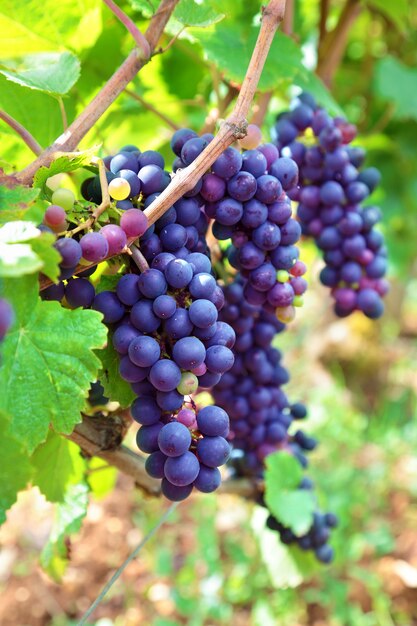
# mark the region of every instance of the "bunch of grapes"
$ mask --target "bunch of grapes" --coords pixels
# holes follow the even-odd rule
[[[285,325],[276,319],[273,308],[249,303],[245,297],[246,280],[239,275],[224,290],[226,303],[220,314],[222,320],[231,325],[236,335],[234,346],[235,360],[233,365],[212,390],[214,401],[228,412],[231,421],[228,439],[233,447],[234,465],[240,474],[262,478],[265,458],[273,452],[284,450],[295,456],[303,467],[308,466],[306,452],[314,449],[318,442],[299,428],[291,435],[289,431],[294,420],[304,419],[307,414],[305,407],[299,403],[291,404],[282,388],[289,380],[288,372],[281,363],[282,354],[272,344],[274,337],[285,329]],[[304,537],[298,537],[279,523],[270,515],[268,525],[279,532],[287,544],[295,541],[306,549],[314,549],[318,559],[328,563],[333,557],[332,548],[326,543],[329,536],[326,519],[335,520],[333,515],[316,512],[312,528]],[[311,482],[305,478],[299,488],[311,488]],[[260,503],[266,506],[262,497]]]
[[[274,307],[278,319],[289,322],[295,315],[294,306],[302,306],[302,296],[308,286],[302,277],[306,267],[300,263],[293,269],[300,253],[294,244],[300,239],[301,228],[298,222],[292,218],[291,202],[285,192],[296,185],[298,180],[298,166],[291,158],[280,158],[277,148],[272,144],[265,144],[242,152],[229,146],[198,183],[198,192],[204,204],[204,212],[210,219],[214,219],[213,234],[219,240],[232,240],[227,254],[231,265],[240,271],[247,280],[245,287],[245,297],[248,302],[257,305],[266,303]],[[176,155],[175,168],[185,167],[195,159],[209,142],[212,136],[199,137],[190,129],[183,129],[174,134],[171,146]]]
[[[332,117],[318,105],[310,94],[302,93],[291,110],[279,115],[275,127],[278,147],[283,154],[295,160],[299,168],[299,187],[288,191],[292,199],[299,201],[298,216],[304,235],[313,237],[323,255],[325,266],[320,275],[321,282],[330,288],[335,302],[335,313],[343,318],[358,309],[371,319],[379,318],[383,311],[382,298],[388,290],[388,284],[384,278],[387,266],[385,245],[383,235],[373,227],[382,219],[380,209],[375,206],[363,206],[364,202],[379,183],[380,173],[374,168],[360,169],[366,155],[362,149],[347,145],[356,137],[356,127],[340,117]]]

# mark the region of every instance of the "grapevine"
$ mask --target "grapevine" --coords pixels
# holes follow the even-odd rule
[[[111,0],[103,0],[107,10],[126,28],[133,50],[62,133],[43,147],[14,117],[1,110],[0,119],[20,137],[37,158],[0,176],[0,420],[11,465],[19,467],[14,486],[0,502],[1,522],[26,485],[36,485],[50,501],[68,504],[75,488],[77,502],[88,501],[90,461],[96,457],[133,478],[136,487],[149,496],[180,503],[213,492],[238,495],[264,516],[262,532],[269,533],[293,554],[310,553],[317,569],[333,562],[338,553],[333,546],[340,520],[310,477],[310,453],[319,445],[307,423],[308,390],[286,393],[290,378],[284,348],[303,324],[296,312],[308,301],[308,282],[313,246],[320,256],[319,280],[329,291],[322,303],[322,314],[370,322],[383,316],[389,261],[380,208],[370,201],[385,185],[378,168],[365,166],[366,152],[360,145],[357,126],[343,115],[320,80],[304,66],[293,31],[293,2],[271,0],[253,20],[246,73],[237,81],[233,65],[221,71],[215,68],[216,46],[208,44],[200,63],[210,63],[217,106],[201,115],[202,97],[185,101],[197,110],[188,127],[170,118],[170,112],[127,87],[148,65],[162,73],[159,61],[189,27],[191,47],[198,40],[194,30],[213,27],[225,17],[203,3],[163,0],[154,12],[140,3],[128,11],[149,24],[143,35],[134,20]],[[108,109],[120,95],[140,103],[165,126],[162,141],[141,141],[141,129],[115,147],[113,141],[84,150],[78,148],[91,128],[101,129],[111,118]],[[52,489],[38,465],[60,446],[83,465],[78,484],[71,474],[62,489]],[[318,53],[321,76],[329,86],[340,59],[329,48],[326,3],[322,3]],[[269,83],[274,46],[283,46],[280,56],[300,54],[299,67]],[[346,34],[346,21],[356,19],[356,0],[348,5],[331,35]],[[55,84],[48,87],[66,125],[65,101]],[[23,81],[17,64],[1,73],[18,83]],[[134,555],[176,507],[175,503],[142,541]],[[24,385],[33,403],[29,421],[27,400],[18,392]],[[102,599],[100,595],[80,623],[86,620]],[[273,39],[283,19],[281,39]],[[78,530],[81,517],[67,533]]]

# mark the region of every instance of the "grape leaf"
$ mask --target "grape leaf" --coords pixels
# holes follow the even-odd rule
[[[203,47],[206,57],[224,71],[227,77],[238,82],[242,81],[245,75],[258,34],[258,30],[255,26],[248,29],[240,29],[238,25],[222,22],[217,28],[198,32],[198,38]],[[283,81],[293,81],[300,73],[304,75],[305,69],[302,63],[302,54],[300,49],[292,39],[278,32],[275,36],[259,82],[259,90],[266,90],[276,87]],[[239,50],[239,54],[231,54],[231,50]]]
[[[61,53],[41,53],[24,56],[17,66],[15,62],[12,68],[6,69],[1,69],[0,73],[4,75],[7,79],[24,87],[40,91],[54,95],[58,95],[62,96],[68,92],[78,79],[80,74],[80,61],[73,53],[67,52]]]
[[[266,520],[268,516],[268,511],[263,507],[255,507],[251,520],[251,527],[259,543],[260,550],[262,559],[265,564],[271,579],[272,584],[276,588],[294,588],[300,585],[305,579],[309,578],[320,569],[320,565],[312,553],[308,553],[293,545],[289,546],[285,545],[280,541],[278,533],[269,529],[266,525]]]
[[[79,447],[74,443],[50,430],[47,437],[46,441],[37,448],[31,458],[31,461],[34,468],[34,474],[32,479],[32,483],[38,486],[40,490],[50,502],[63,502],[68,484],[72,484],[83,481],[82,480],[86,464],[85,460],[81,456]]]
[[[62,0],[58,1],[50,0],[2,0],[0,12],[0,58],[9,58],[35,52],[55,51],[63,46],[63,40],[69,47],[79,50],[90,47],[100,33],[102,26],[100,0]]]
[[[223,13],[218,13],[210,6],[206,3],[198,3],[194,0],[180,0],[174,12],[173,17],[186,26],[207,27],[220,21],[225,17]]]
[[[42,233],[32,222],[22,221],[14,221],[4,224],[0,229],[0,276],[9,277],[17,277],[26,274],[31,274],[40,270],[55,282],[59,273],[59,266],[60,256],[53,246],[55,239],[51,233]]]
[[[8,113],[19,122],[34,136],[41,146],[45,146],[51,144],[63,131],[62,119],[58,102],[56,99],[47,94],[38,91],[25,89],[25,88],[8,80],[0,74],[0,108],[4,109]],[[74,105],[69,106],[68,101],[64,104],[69,119],[73,118]],[[15,134],[16,140],[14,145],[19,146],[22,144],[21,139]],[[9,160],[15,161],[14,151],[9,157]],[[29,161],[26,155],[26,164]]]
[[[0,224],[11,221],[18,220],[26,220],[38,223],[41,221],[45,210],[42,202],[38,198],[40,190],[22,186],[20,185],[10,186],[7,184],[0,184]]]
[[[399,31],[404,31],[410,14],[410,8],[408,0],[395,0],[395,2],[388,2],[385,0],[367,0],[367,3],[371,8],[374,7],[387,17],[388,19],[392,21]]]
[[[303,474],[302,468],[296,458],[285,452],[277,452],[267,457],[265,462],[266,466],[265,475],[265,501],[272,514],[283,524],[288,527],[297,535],[303,535],[312,525],[315,504],[313,496],[310,491],[297,489]]]
[[[388,55],[377,62],[375,71],[374,90],[377,95],[384,99],[389,100],[395,105],[395,116],[399,118],[408,118],[417,119],[417,69],[408,67],[392,56]]]
[[[3,294],[13,306],[16,316],[16,321],[6,336],[3,346],[3,364],[0,370],[0,406],[11,415],[13,431],[31,452],[46,439],[50,422],[57,432],[68,434],[80,420],[80,414],[92,380],[96,380],[100,362],[92,350],[102,347],[106,341],[106,327],[101,324],[102,314],[91,310],[70,310],[62,308],[59,303],[41,301],[38,295],[38,282],[36,276],[28,276],[19,279],[3,281]]]
[[[48,541],[44,547],[41,554],[40,561],[42,566],[49,575],[57,582],[61,580],[68,562],[68,546],[67,542],[68,536],[79,531],[83,520],[87,512],[88,500],[88,487],[84,482],[69,486],[65,495],[65,499],[63,503],[57,505],[53,527]]]
[[[123,407],[129,407],[133,401],[135,396],[129,384],[120,377],[119,370],[120,359],[118,354],[113,347],[111,334],[109,332],[109,336],[107,346],[102,350],[96,352],[97,356],[101,359],[102,365],[102,370],[99,375],[100,381],[104,389],[104,395],[110,398],[110,400],[118,402]]]
[[[91,492],[95,499],[101,499],[111,492],[115,485],[117,478],[117,471],[115,467],[110,465],[106,465],[106,462],[98,457],[92,457],[89,461],[89,469],[88,482]]]
[[[4,522],[6,517],[6,511],[13,505],[17,498],[17,493],[21,490],[25,488],[31,477],[32,472],[32,468],[26,452],[21,442],[14,436],[10,430],[10,418],[0,409],[0,428],[1,432],[0,445],[0,455],[1,459],[0,468],[0,524]]]
[[[33,186],[36,188],[41,188],[46,196],[46,182],[48,178],[57,174],[69,172],[73,171],[83,166],[91,163],[92,158],[97,150],[97,146],[93,147],[93,148],[80,152],[61,156],[54,160],[49,167],[43,166],[38,169],[34,177]]]

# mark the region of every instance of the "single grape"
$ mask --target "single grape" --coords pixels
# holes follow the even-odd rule
[[[70,211],[73,207],[75,200],[75,196],[73,192],[69,189],[59,188],[53,192],[51,200],[53,204],[62,207],[66,211]]]
[[[198,460],[192,452],[188,451],[181,455],[182,456],[169,457],[165,463],[164,470],[165,476],[169,482],[178,487],[184,487],[193,483],[200,471],[200,465]],[[177,424],[178,426],[182,426],[181,424]]]
[[[139,237],[144,234],[148,227],[148,223],[147,219],[145,215],[141,210],[132,208],[134,209],[127,209],[123,214],[120,219],[120,226],[124,231],[128,237]]]
[[[161,451],[168,457],[178,457],[184,454],[189,449],[191,442],[191,436],[187,427],[180,423],[176,422],[171,422],[163,426],[158,436],[158,444]]]
[[[82,256],[85,260],[95,263],[99,262],[106,258],[109,252],[109,245],[106,238],[98,232],[93,232],[83,235],[80,241]]]

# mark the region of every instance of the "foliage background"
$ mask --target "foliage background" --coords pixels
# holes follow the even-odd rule
[[[311,458],[311,471],[324,508],[336,511],[342,520],[333,541],[337,556],[334,566],[303,573],[271,535],[265,533],[258,509],[231,496],[197,498],[180,506],[154,542],[147,547],[95,614],[97,626],[149,624],[153,626],[211,626],[225,624],[263,626],[409,626],[417,623],[417,547],[416,370],[417,300],[416,251],[417,221],[417,8],[406,0],[384,3],[379,0],[363,1],[361,13],[350,32],[347,48],[329,95],[309,70],[315,63],[319,3],[314,0],[300,0],[295,3],[295,43],[281,36],[272,51],[262,87],[275,90],[264,126],[266,139],[276,113],[287,105],[294,85],[312,89],[336,112],[339,107],[361,129],[358,143],[369,149],[368,164],[381,168],[384,182],[372,199],[383,208],[385,233],[390,251],[392,291],[387,299],[387,314],[377,324],[355,316],[347,320],[336,320],[331,313],[328,296],[315,279],[321,264],[313,247],[304,244],[304,259],[310,263],[310,288],[303,311],[278,345],[284,349],[292,377],[290,391],[310,405],[310,428],[322,442]],[[47,444],[68,467],[67,502],[55,511],[58,517],[52,527],[55,505],[47,503],[36,488],[21,494],[0,533],[3,548],[0,558],[0,622],[6,626],[73,625],[95,596],[108,576],[160,516],[167,504],[141,496],[127,479],[117,478],[112,470],[100,469],[101,462],[92,461],[87,468],[92,497],[83,530],[69,541],[65,536],[80,529],[85,494],[77,481],[87,471],[74,445],[61,450],[59,437]],[[98,0],[2,2],[0,10],[0,106],[27,127],[44,147],[63,131],[59,100],[63,101],[69,122],[86,105],[131,49],[131,40],[121,25]],[[207,28],[187,28],[167,52],[154,58],[132,83],[130,90],[178,125],[202,129],[208,113],[217,106],[228,90],[222,77],[238,81],[244,75],[246,54],[260,3],[209,0],[210,16],[227,15]],[[118,99],[82,142],[85,148],[101,143],[103,153],[111,153],[125,143],[136,143],[143,149],[160,149],[167,157],[171,127],[127,92]],[[72,53],[73,83],[62,96],[29,89],[6,79],[5,73],[28,68],[20,55],[38,53]],[[2,167],[8,172],[26,165],[33,156],[8,127],[0,121]],[[148,0],[133,0],[118,3],[144,28],[149,11]],[[328,25],[335,26],[343,3],[332,1]],[[183,25],[174,19],[161,46],[165,46]],[[42,484],[46,461],[39,452],[37,482]],[[65,527],[65,505],[72,512],[70,528]],[[40,550],[49,577],[38,566]],[[73,177],[64,183],[77,186],[79,181]],[[78,518],[73,503],[81,504]]]

